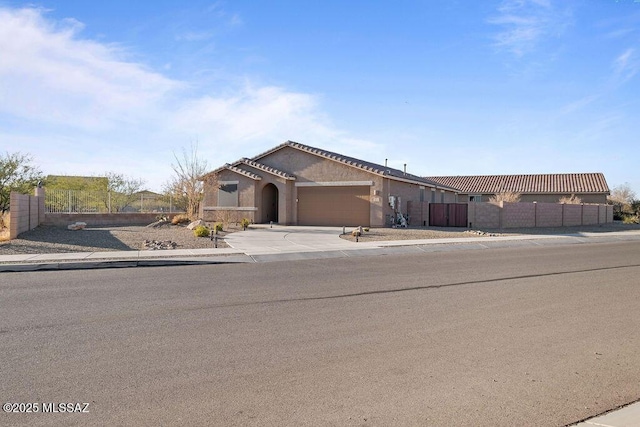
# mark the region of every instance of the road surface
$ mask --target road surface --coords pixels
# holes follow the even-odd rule
[[[566,425],[640,398],[640,241],[531,248],[511,248],[412,255],[249,264],[0,274],[0,402],[38,404],[39,413],[0,413],[0,425],[382,425],[471,425],[475,426]],[[53,403],[88,403],[87,413],[50,413]]]

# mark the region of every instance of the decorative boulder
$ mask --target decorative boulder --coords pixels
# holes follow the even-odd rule
[[[73,224],[71,224],[66,227],[70,230],[74,230],[74,231],[83,229],[85,228],[87,224],[84,222],[76,222]]]
[[[200,219],[190,223],[187,227],[190,230],[192,230],[201,225],[205,226],[205,222],[202,220]]]

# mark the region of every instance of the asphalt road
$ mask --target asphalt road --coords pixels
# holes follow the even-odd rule
[[[0,425],[400,425],[547,426],[568,424],[640,398],[640,241],[531,248],[513,248],[395,256],[249,264],[0,274],[0,402],[38,403],[39,414],[0,413]],[[42,413],[43,403],[89,403],[88,413]]]

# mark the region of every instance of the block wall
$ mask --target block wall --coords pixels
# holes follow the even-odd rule
[[[502,205],[503,212],[502,213],[502,228],[528,228],[536,226],[536,204],[532,203],[511,203],[503,202]]]
[[[39,188],[36,192],[36,196],[25,195],[13,192],[10,195],[10,216],[9,239],[13,239],[17,238],[19,234],[32,229],[41,224],[44,218],[44,196],[43,189]]]
[[[536,227],[561,227],[563,220],[563,205],[555,203],[536,203]]]
[[[583,210],[582,213],[582,225],[593,225],[599,223],[599,205],[582,205]]]
[[[468,203],[468,218],[469,226],[473,228],[501,228],[501,207],[497,205],[489,203]]]
[[[613,207],[609,205],[583,204],[530,203],[509,203],[503,202],[501,206],[488,203],[468,203],[469,226],[473,228],[518,228],[549,227],[591,225],[605,224],[613,222]]]
[[[564,209],[563,226],[577,226],[582,225],[582,205],[576,204],[564,204]]]

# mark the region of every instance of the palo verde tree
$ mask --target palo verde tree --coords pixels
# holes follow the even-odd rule
[[[170,180],[165,184],[165,194],[172,196],[175,206],[184,209],[190,219],[194,220],[197,216],[199,209],[199,205],[203,198],[203,184],[202,177],[207,171],[208,166],[207,161],[199,156],[197,144],[192,144],[189,152],[183,148],[181,157],[174,153],[174,158],[175,162],[171,165],[174,173]]]
[[[106,172],[107,184],[107,191],[111,194],[110,201],[112,211],[118,212],[123,210],[132,204],[138,198],[137,195],[143,188],[145,181],[141,179],[137,179],[113,172]]]
[[[33,158],[28,154],[23,154],[19,152],[11,153],[7,153],[4,155],[0,155],[0,213],[4,213],[10,209],[10,192],[17,192],[25,194],[29,194],[38,183],[43,180],[43,176],[38,167],[32,164]]]

